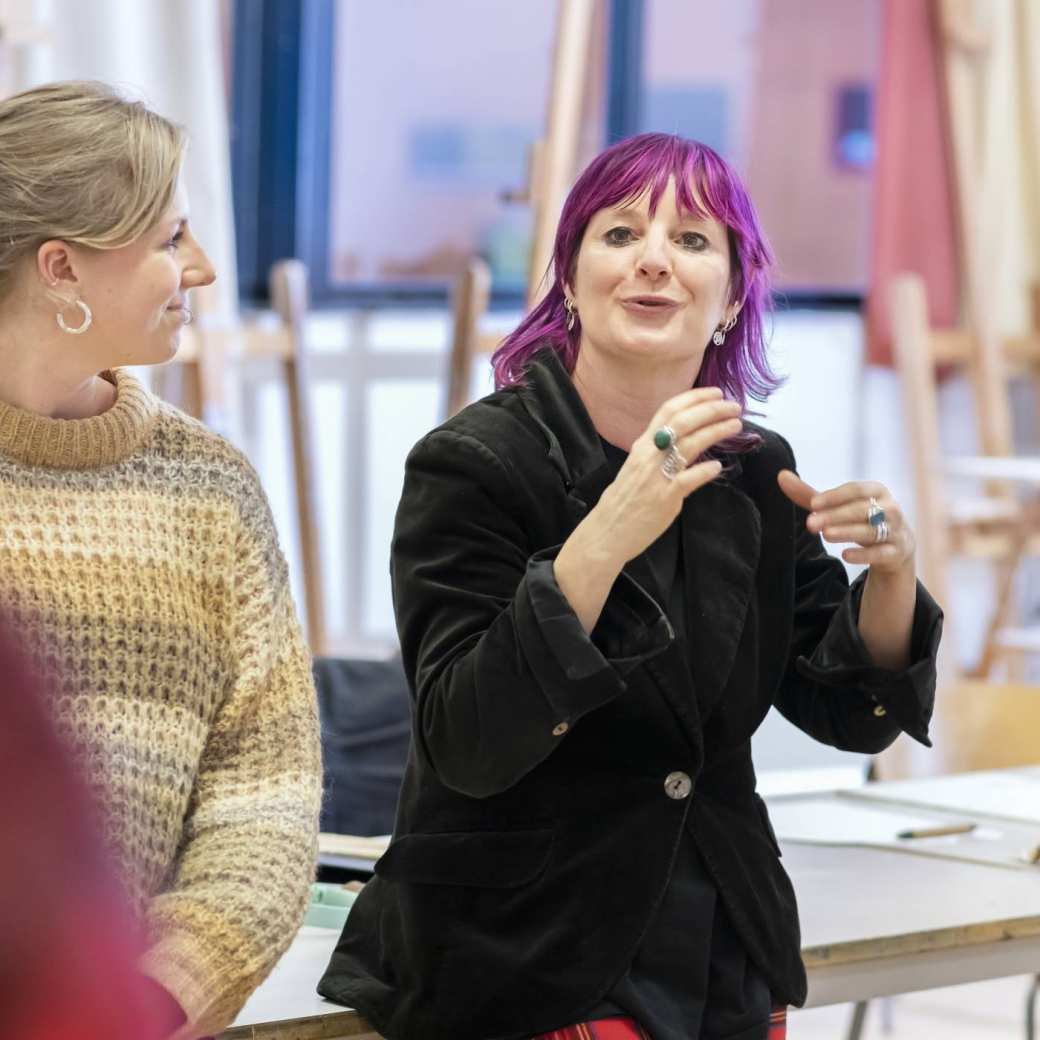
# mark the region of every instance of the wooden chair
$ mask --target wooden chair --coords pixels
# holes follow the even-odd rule
[[[156,391],[196,417],[208,421],[224,413],[225,385],[228,368],[264,361],[277,364],[286,395],[294,480],[294,496],[303,582],[307,637],[314,655],[330,653],[326,631],[324,583],[321,564],[312,441],[313,424],[309,405],[305,321],[308,309],[308,271],[300,260],[288,259],[273,264],[269,276],[269,294],[276,321],[267,316],[248,322],[222,322],[211,312],[205,290],[197,290],[192,298],[198,320],[186,330],[176,360],[157,372]]]
[[[922,578],[947,610],[951,602],[949,572],[954,555],[981,556],[993,562],[997,572],[997,604],[988,626],[981,659],[972,674],[987,677],[1002,654],[1040,652],[1040,630],[1013,628],[1014,582],[1024,557],[1040,552],[1040,517],[1037,494],[1040,489],[1040,458],[1005,456],[943,458],[940,446],[935,376],[937,367],[971,365],[973,343],[970,335],[960,331],[938,333],[930,331],[924,285],[918,276],[906,273],[894,279],[890,292],[894,351],[903,386],[907,428],[913,453],[919,555]],[[986,483],[986,492],[972,496],[952,496],[947,488],[949,477],[976,478]],[[1004,344],[1010,361],[1031,363],[1036,345],[1031,339]]]

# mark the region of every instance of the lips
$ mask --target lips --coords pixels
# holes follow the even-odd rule
[[[622,305],[631,312],[647,315],[662,315],[673,311],[680,305],[675,301],[667,297],[648,295],[640,295],[626,298],[622,301]]]

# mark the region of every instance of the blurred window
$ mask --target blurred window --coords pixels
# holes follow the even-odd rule
[[[496,290],[520,293],[525,285],[531,213],[527,204],[507,201],[502,196],[527,185],[530,146],[543,133],[558,0],[527,0],[522,4],[488,3],[484,0],[397,0],[392,5],[342,0],[335,7],[328,256],[329,280],[335,288],[382,285],[400,290],[448,284],[473,254],[483,255],[490,263]]]
[[[873,159],[871,104],[880,51],[880,4],[875,0],[738,0],[694,4],[679,0],[654,0],[643,5],[642,77],[636,129],[669,131],[698,139],[719,150],[744,176],[778,259],[778,288],[789,293],[820,297],[862,294],[867,282],[871,187],[869,174]]]

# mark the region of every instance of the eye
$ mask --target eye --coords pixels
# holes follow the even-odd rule
[[[617,226],[607,231],[603,237],[605,242],[610,245],[619,246],[628,244],[634,240],[634,235],[630,228],[622,226]]]
[[[180,228],[164,245],[163,248],[170,251],[175,251],[178,247],[184,236],[184,229]]]
[[[686,232],[681,235],[680,240],[683,247],[695,251],[701,251],[707,248],[709,242],[706,236],[698,232]]]

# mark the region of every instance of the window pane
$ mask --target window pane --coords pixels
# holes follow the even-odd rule
[[[880,4],[875,0],[739,0],[693,4],[680,0],[657,0],[647,5],[641,126],[697,138],[717,149],[742,172],[778,258],[778,284],[781,289],[820,292],[859,293],[866,287],[867,277],[873,147],[871,117],[880,46]]]
[[[488,3],[484,0],[396,0],[391,4],[340,0],[336,6],[329,274],[333,283],[445,284],[475,252],[489,259],[497,286],[524,287],[531,218],[527,204],[502,201],[502,192],[526,187],[530,144],[543,133],[556,18],[556,0],[526,0],[521,4]]]

